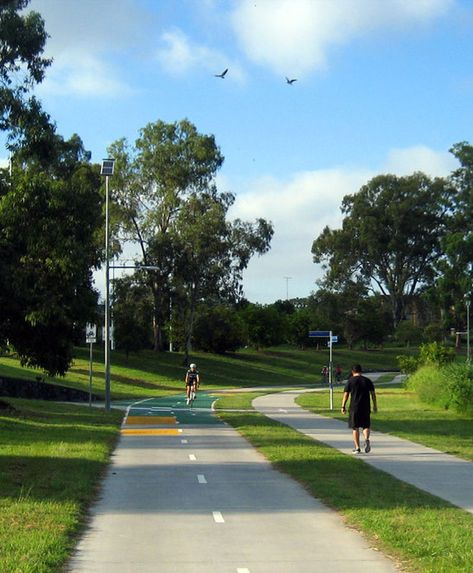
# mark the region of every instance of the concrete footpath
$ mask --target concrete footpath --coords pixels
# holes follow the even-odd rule
[[[233,429],[215,420],[212,424],[204,423],[198,406],[190,416],[180,400],[168,409],[155,404],[147,409],[146,401],[141,402],[139,411],[129,415],[98,500],[92,511],[90,523],[69,566],[69,573],[347,573],[394,573],[397,569],[394,563],[370,547],[362,535],[346,527],[340,516],[309,495],[299,484],[272,468],[271,464]]]
[[[441,498],[473,514],[473,463],[397,437],[373,431],[371,435],[372,452],[356,456],[367,463],[421,489]],[[264,415],[285,424],[314,439],[329,445],[347,454],[351,453],[353,446],[351,431],[344,422],[315,414],[303,409],[295,403],[297,396],[309,390],[298,390],[266,395],[253,400],[253,407]],[[376,428],[376,417],[373,415],[372,424]]]

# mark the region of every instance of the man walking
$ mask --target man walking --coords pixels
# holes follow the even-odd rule
[[[348,425],[353,431],[354,448],[352,453],[357,454],[361,454],[360,441],[360,435],[359,431],[362,427],[365,443],[364,451],[368,454],[371,450],[370,439],[370,394],[373,404],[373,412],[377,413],[377,401],[374,386],[370,379],[362,375],[362,370],[361,365],[357,364],[352,367],[351,375],[347,382],[345,387],[342,401],[341,412],[346,414],[346,404],[350,395],[349,419]]]

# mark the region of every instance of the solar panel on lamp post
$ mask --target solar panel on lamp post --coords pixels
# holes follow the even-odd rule
[[[111,349],[110,340],[110,290],[109,286],[110,274],[109,247],[109,177],[113,175],[115,159],[104,159],[102,162],[101,175],[105,177],[105,267],[105,347],[104,351],[105,361],[105,407],[106,411],[110,411],[111,407],[110,363],[110,353]]]

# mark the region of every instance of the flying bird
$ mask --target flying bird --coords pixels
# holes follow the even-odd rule
[[[224,79],[226,74],[227,74],[228,70],[228,68],[226,69],[220,74],[214,74],[214,77],[218,77],[219,78]]]
[[[298,78],[291,79],[290,80],[287,76],[285,79],[286,79],[287,84],[291,85],[298,80],[296,79]]]

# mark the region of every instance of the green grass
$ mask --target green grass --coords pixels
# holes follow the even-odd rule
[[[239,392],[234,394],[220,397],[215,404],[215,409],[218,410],[234,409],[237,410],[253,410],[252,401],[256,398],[263,395],[267,394],[269,392]]]
[[[303,351],[291,348],[278,348],[259,351],[247,349],[237,353],[223,356],[203,353],[194,353],[191,359],[197,362],[203,383],[203,388],[210,389],[240,387],[310,384],[317,384],[321,382],[320,370],[328,361],[328,349],[318,350],[310,349]],[[157,396],[176,393],[182,390],[186,368],[182,363],[183,355],[179,353],[154,353],[150,351],[143,351],[138,354],[131,354],[128,360],[122,352],[112,352],[111,380],[112,398],[116,400]],[[392,348],[376,351],[349,350],[345,348],[337,348],[334,353],[334,363],[340,363],[345,373],[353,362],[361,362],[365,369],[383,369],[396,368],[396,356],[404,349]],[[76,348],[75,361],[65,377],[51,378],[46,377],[46,381],[81,389],[88,391],[89,377],[89,359],[88,348]],[[22,368],[17,358],[2,356],[0,360],[0,375],[33,379],[42,372],[32,369]],[[93,392],[102,398],[104,393],[104,371],[102,350],[98,348],[94,350],[93,379]]]
[[[472,417],[421,402],[416,393],[397,386],[390,386],[386,388],[376,388],[379,412],[372,415],[372,429],[391,434],[473,461],[473,421]],[[341,415],[340,410],[342,395],[342,389],[335,389],[334,394],[334,410],[330,411],[328,407],[328,393],[310,393],[302,395],[297,399],[297,403],[306,409],[342,420],[346,420],[346,416]]]
[[[119,425],[124,413],[114,412],[107,414],[98,410],[39,401],[7,399],[14,410],[0,409],[0,572],[5,573],[51,573],[59,570],[74,546],[74,540],[81,528],[86,509],[96,494],[97,488],[117,439]]]
[[[302,483],[311,494],[342,514],[348,524],[365,533],[373,544],[402,563],[407,570],[425,573],[463,573],[470,570],[473,557],[473,516],[368,465],[357,459],[343,454],[334,449],[317,442],[285,426],[256,413],[220,412],[220,417],[233,426],[269,459],[276,467]]]

